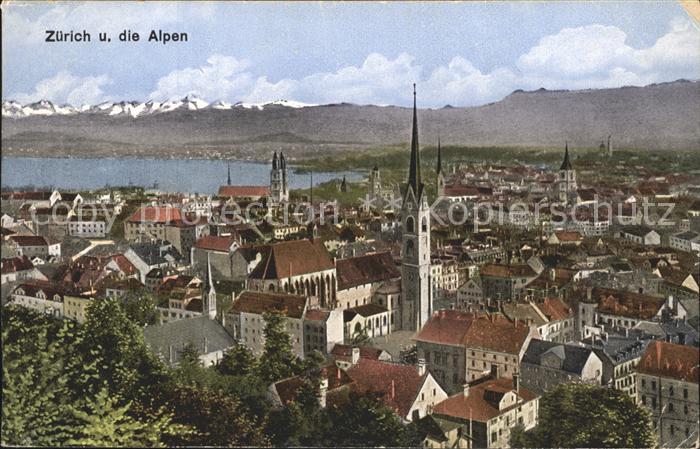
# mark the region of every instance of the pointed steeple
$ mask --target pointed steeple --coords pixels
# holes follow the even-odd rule
[[[280,168],[285,169],[286,167],[286,160],[283,154],[283,152],[280,152]]]
[[[418,131],[417,116],[415,83],[413,84],[414,90],[413,94],[414,98],[413,111],[412,136],[409,174],[408,183],[416,196],[420,196],[420,191],[422,187],[420,171],[420,158],[419,154]]]
[[[442,164],[441,151],[440,136],[438,131],[438,135],[437,156],[437,164],[436,173],[439,174],[442,172]]]
[[[560,168],[560,170],[572,170],[572,166],[570,162],[568,146],[568,141],[566,141],[565,152],[564,159]]]
[[[275,150],[272,163],[272,168],[274,169],[278,169],[279,167],[279,161],[277,152]]]
[[[231,176],[230,167],[230,163],[228,163],[228,166],[227,185],[231,185]]]

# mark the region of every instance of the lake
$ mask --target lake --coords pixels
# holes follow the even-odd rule
[[[227,183],[227,167],[230,162],[232,185],[269,185],[271,164],[242,161],[206,160],[108,159],[50,158],[2,157],[1,179],[3,188],[14,188],[32,185],[36,187],[49,187],[59,189],[89,190],[109,186],[124,186],[129,185],[153,188],[155,183],[158,189],[170,192],[182,192],[214,194],[218,191],[219,186]],[[314,185],[334,179],[341,179],[345,175],[349,181],[363,179],[363,173],[349,172],[314,172],[313,177]],[[310,174],[298,174],[291,165],[288,171],[290,189],[309,187]]]

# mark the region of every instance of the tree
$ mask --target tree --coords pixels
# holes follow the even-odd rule
[[[256,359],[252,352],[247,347],[236,341],[232,347],[225,352],[221,360],[217,364],[216,368],[221,374],[233,376],[244,376],[254,371],[256,367]]]
[[[71,403],[71,393],[68,387],[68,374],[65,370],[66,358],[60,341],[49,341],[47,325],[37,318],[38,325],[34,326],[33,333],[30,338],[25,326],[20,319],[9,317],[7,326],[3,326],[2,334],[3,352],[2,375],[2,445],[26,445],[49,446],[59,445],[68,438],[71,418],[67,408]],[[14,333],[16,338],[12,340],[11,333]],[[4,312],[11,314],[12,310]]]
[[[370,338],[367,332],[367,329],[362,327],[359,323],[357,323],[350,343],[353,346],[364,346],[370,344]]]
[[[73,414],[77,420],[75,434],[66,442],[69,446],[116,447],[122,446],[133,447],[161,447],[165,445],[162,440],[165,435],[181,437],[194,434],[184,426],[172,425],[172,415],[159,413],[153,418],[144,422],[137,420],[129,414],[131,403],[118,407],[117,401],[110,397],[107,389],[102,389],[95,397],[89,400],[84,410],[73,409]]]
[[[539,424],[528,432],[516,431],[511,437],[511,447],[652,447],[655,443],[655,437],[652,428],[651,414],[645,409],[637,405],[632,398],[617,390],[584,384],[562,384],[548,392],[540,399]]]
[[[157,319],[156,304],[155,298],[151,295],[139,295],[137,296],[129,296],[123,300],[124,307],[127,317],[140,326],[155,324]]]
[[[323,439],[323,443],[330,446],[395,447],[416,447],[422,445],[417,432],[403,425],[399,417],[390,409],[374,398],[358,395],[351,393],[347,399],[339,404],[329,406],[327,410],[329,422],[328,431]]]
[[[164,381],[166,377],[165,367],[146,346],[141,327],[128,318],[122,304],[115,298],[96,298],[88,307],[86,323],[79,330],[78,346],[82,357],[81,363],[96,363],[99,378],[107,381],[112,394],[127,400],[136,398],[143,394],[145,389]]]
[[[298,367],[297,357],[293,354],[292,349],[291,337],[286,330],[286,325],[284,316],[278,313],[272,313],[266,312],[264,315],[265,324],[264,333],[265,341],[263,353],[259,361],[258,370],[259,377],[268,385],[279,380],[294,375]]]

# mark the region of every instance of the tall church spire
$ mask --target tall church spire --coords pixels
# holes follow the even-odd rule
[[[420,171],[420,162],[418,136],[417,112],[416,103],[416,86],[414,82],[414,89],[413,94],[414,98],[413,111],[413,115],[412,134],[410,163],[408,184],[413,190],[414,194],[416,197],[420,196],[420,191],[422,187]]]
[[[572,170],[572,167],[570,162],[568,146],[568,141],[566,142],[564,159],[560,168],[560,170]]]
[[[440,136],[438,131],[437,157],[437,164],[436,173],[439,174],[442,172],[442,164],[441,151]]]
[[[230,163],[228,163],[228,166],[227,185],[231,185],[231,176],[230,167]]]

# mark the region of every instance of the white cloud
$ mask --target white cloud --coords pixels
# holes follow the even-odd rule
[[[113,82],[107,75],[81,77],[75,76],[67,72],[63,71],[50,78],[46,78],[38,82],[33,92],[29,93],[17,93],[13,98],[22,103],[30,103],[44,99],[49,100],[57,104],[69,103],[73,105],[92,104],[98,103],[107,99],[104,94],[103,87]]]
[[[250,62],[244,59],[240,60],[232,57],[215,54],[207,59],[206,65],[196,68],[187,68],[174,71],[158,80],[156,90],[150,94],[150,98],[156,100],[165,100],[175,97],[182,97],[189,94],[194,94],[206,99],[228,99],[244,93],[252,86],[253,81],[252,74],[244,71],[251,66]]]
[[[161,100],[195,94],[209,101],[220,100],[260,103],[280,99],[287,99],[310,103],[350,102],[360,104],[411,104],[411,83],[418,83],[421,102],[424,106],[438,107],[447,104],[458,106],[476,105],[498,100],[516,89],[571,89],[608,88],[629,85],[641,85],[684,78],[700,79],[700,33],[687,18],[678,18],[670,24],[669,31],[648,48],[634,48],[628,44],[626,34],[617,27],[594,24],[576,28],[566,28],[555,34],[541,38],[537,44],[518,58],[511,67],[497,67],[490,71],[482,71],[462,56],[455,56],[446,64],[427,70],[410,54],[402,53],[393,58],[377,53],[370,53],[361,64],[345,66],[333,71],[315,73],[298,79],[271,80],[248,60],[217,54],[210,56],[204,65],[175,70],[158,80],[149,98]],[[63,71],[52,78],[42,80],[31,94],[19,94],[16,99],[64,99],[73,103],[104,99],[103,87],[111,81],[105,76],[79,78]],[[52,12],[61,16],[60,8],[53,8]]]

